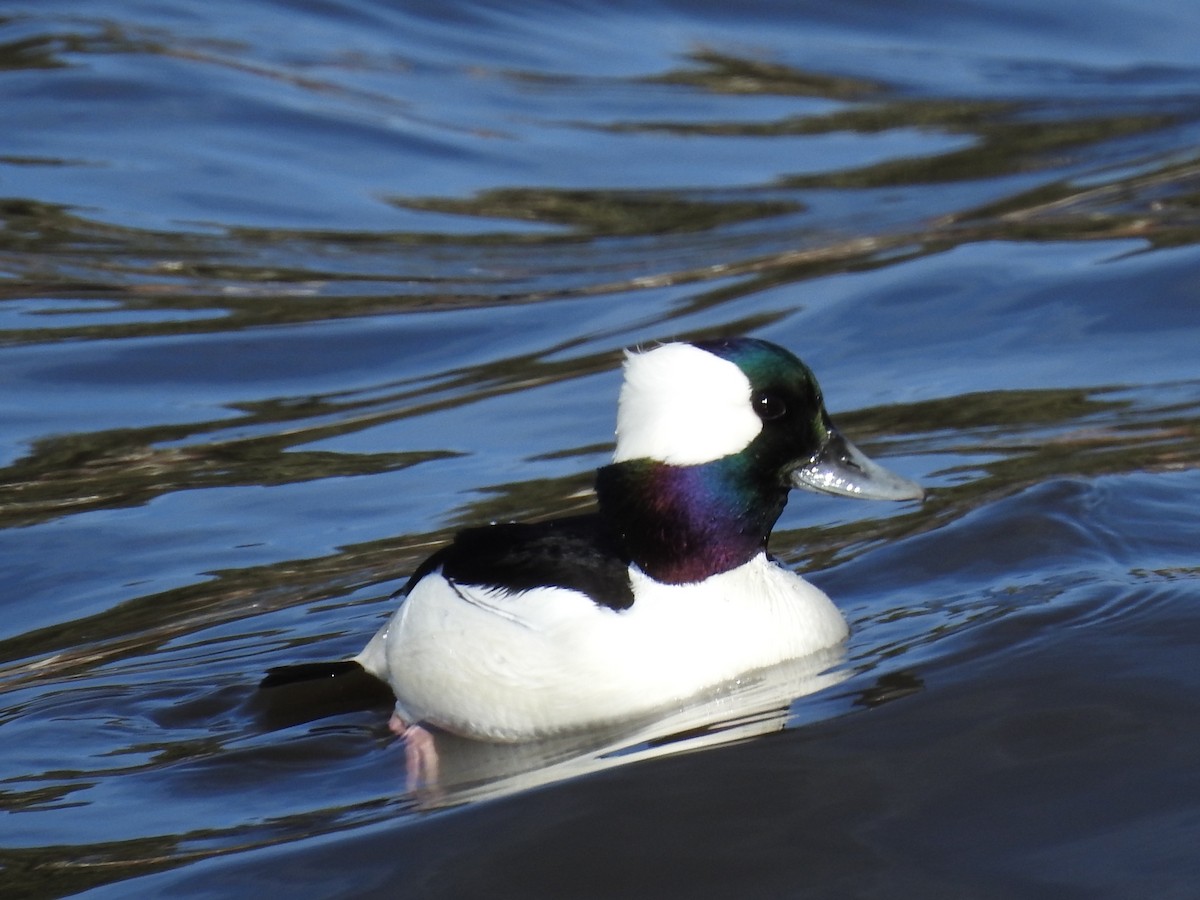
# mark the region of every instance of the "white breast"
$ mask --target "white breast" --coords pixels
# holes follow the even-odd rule
[[[821,591],[760,555],[738,568],[692,585],[665,585],[631,569],[635,600],[630,610],[618,611],[600,607],[579,592],[554,587],[515,594],[450,583],[438,573],[425,577],[359,656],[360,663],[393,686],[400,713],[411,721],[426,721],[458,733],[495,740],[521,740],[618,721],[669,707],[751,671],[839,644],[849,632],[839,612]]]

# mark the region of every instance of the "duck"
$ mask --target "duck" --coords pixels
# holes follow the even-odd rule
[[[465,529],[420,565],[397,594],[401,603],[355,657],[332,663],[308,663],[270,669],[260,686],[269,688],[304,679],[364,672],[389,686],[395,701],[389,729],[411,743],[419,760],[433,730],[496,743],[526,742],[621,722],[672,708],[744,675],[837,646],[849,636],[847,621],[825,593],[770,555],[767,542],[793,488],[855,498],[901,501],[924,499],[920,485],[873,462],[835,428],[810,368],[788,350],[760,338],[734,337],[657,345],[626,351],[617,408],[615,453],[595,476],[596,511],[542,522],[493,524]]]

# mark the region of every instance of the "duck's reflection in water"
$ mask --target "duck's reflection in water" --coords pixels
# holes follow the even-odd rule
[[[630,763],[734,742],[785,729],[793,700],[842,682],[849,672],[836,668],[845,658],[840,646],[755,672],[665,713],[608,727],[516,744],[482,742],[431,730],[433,758],[423,757],[419,766],[405,764],[405,789],[419,809],[435,809],[495,798]]]

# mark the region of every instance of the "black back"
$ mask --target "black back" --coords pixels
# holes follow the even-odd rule
[[[457,534],[452,544],[432,555],[414,572],[402,593],[407,594],[419,580],[440,567],[444,576],[461,584],[497,588],[518,592],[545,586],[555,586],[582,592],[600,606],[616,610],[629,609],[634,599],[628,576],[629,560],[598,514],[590,514],[538,523],[511,523],[469,528]]]

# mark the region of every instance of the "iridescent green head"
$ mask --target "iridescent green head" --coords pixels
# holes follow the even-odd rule
[[[869,499],[921,499],[923,489],[873,463],[838,433],[825,409],[819,387],[811,371],[796,356],[770,342],[746,337],[686,344],[666,344],[628,356],[619,406],[614,464],[601,470],[596,484],[602,508],[624,538],[629,553],[649,575],[668,581],[693,581],[741,564],[763,549],[792,487]]]

